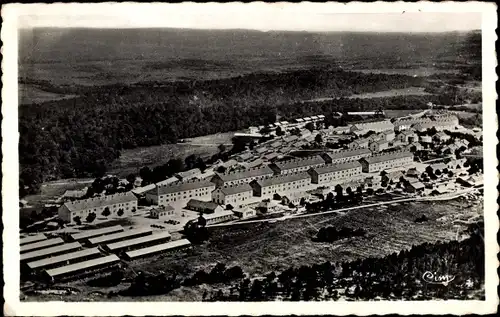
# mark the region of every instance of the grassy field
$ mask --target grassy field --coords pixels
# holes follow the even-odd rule
[[[395,97],[399,96],[420,95],[428,95],[430,94],[426,92],[425,93],[424,88],[418,87],[408,87],[410,88],[400,89],[395,89],[370,93],[355,94],[349,97],[349,98],[353,99],[356,98],[363,99],[372,98]]]
[[[283,270],[290,266],[298,266],[329,261],[333,262],[360,258],[384,256],[421,243],[452,240],[456,239],[466,226],[458,224],[453,224],[453,220],[462,215],[466,215],[482,213],[482,207],[466,208],[466,202],[459,200],[431,203],[426,202],[394,204],[382,207],[361,209],[342,215],[320,215],[315,217],[295,219],[269,224],[257,225],[253,224],[213,229],[210,242],[202,246],[197,246],[188,252],[171,255],[161,255],[128,263],[128,275],[141,270],[153,273],[161,271],[174,272],[185,277],[199,269],[209,269],[218,262],[225,263],[227,267],[239,264],[250,277],[258,277],[268,272]],[[319,228],[330,225],[340,228],[344,226],[355,228],[363,228],[368,232],[365,237],[348,239],[330,243],[312,242],[311,238]],[[182,288],[161,296],[148,297],[147,300],[179,301],[184,300],[200,300],[204,286],[193,288]],[[81,290],[81,294],[65,296],[64,300],[87,300],[85,294],[97,290],[87,286],[82,280],[63,285],[74,287]],[[424,214],[429,218],[428,222],[418,224],[413,221]],[[130,298],[119,297],[112,300],[130,300]],[[45,296],[43,300],[51,299]],[[124,289],[128,284],[123,284]]]
[[[394,74],[398,74],[421,77],[428,76],[435,74],[458,73],[458,71],[451,69],[442,69],[423,67],[418,68],[396,68],[392,69],[388,68],[382,69],[346,69],[346,70],[364,73],[383,74],[387,74],[391,75]]]
[[[208,157],[219,152],[218,146],[221,144],[231,144],[231,139],[235,132],[228,132],[198,137],[196,138],[186,139],[186,143],[171,144],[167,144],[156,146],[137,148],[123,151],[120,156],[109,168],[109,173],[118,175],[120,177],[124,177],[131,173],[138,173],[139,169],[145,166],[155,166],[164,164],[173,158],[179,158],[183,160],[188,156],[192,154],[203,157]],[[231,147],[227,146],[228,150]]]
[[[76,97],[76,95],[60,94],[45,91],[33,85],[19,84],[19,104],[40,103],[48,101],[72,98]]]

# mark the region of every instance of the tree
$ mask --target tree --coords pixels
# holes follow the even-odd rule
[[[216,168],[216,172],[221,173],[225,173],[227,169],[225,168],[227,167],[225,167],[221,165],[222,166],[220,166]]]
[[[128,174],[130,175],[127,175],[126,179],[129,183],[133,184],[135,182],[136,178],[137,177],[133,174]]]
[[[270,127],[266,126],[260,130],[260,133],[264,135],[268,134],[272,131]]]
[[[117,215],[120,217],[123,216],[124,212],[122,208],[121,208],[117,211]]]
[[[313,122],[308,122],[305,126],[306,129],[312,132],[314,129],[315,131],[315,126]]]
[[[109,207],[105,207],[105,208],[102,213],[102,216],[107,217],[111,214]]]
[[[73,219],[73,220],[77,225],[81,225],[81,217],[79,216],[75,216]]]
[[[185,158],[185,165],[188,170],[193,169],[195,166],[197,157],[196,159],[196,157],[193,153]]]
[[[89,223],[93,222],[96,218],[96,214],[93,212],[91,212],[91,214],[90,212],[86,218],[86,221]]]
[[[303,196],[300,200],[299,205],[301,206],[305,206],[306,202],[305,198]]]
[[[195,167],[199,169],[200,169],[201,172],[204,172],[206,170],[207,166],[201,157],[198,157],[196,163]]]
[[[140,169],[139,174],[142,179],[146,181],[147,180],[149,181],[151,179],[152,173],[150,168],[146,166]]]
[[[182,160],[178,158],[173,158],[168,161],[166,165],[166,171],[168,176],[171,176],[177,173],[182,171],[184,167],[183,164]]]
[[[321,134],[319,132],[315,137],[315,142],[319,144],[322,144],[323,143],[323,139]]]
[[[219,145],[218,148],[220,153],[222,153],[226,151],[226,148],[225,143],[224,145],[223,143]]]
[[[283,136],[285,133],[282,129],[281,127],[277,127],[276,130],[276,135],[279,136]]]

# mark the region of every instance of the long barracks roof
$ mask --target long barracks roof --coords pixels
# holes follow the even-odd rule
[[[296,173],[290,173],[282,175],[279,175],[259,180],[257,182],[261,187],[265,187],[279,184],[283,184],[300,180],[310,179],[310,175],[306,172],[300,172]]]
[[[26,261],[32,259],[38,259],[42,257],[46,257],[51,255],[55,253],[73,250],[80,248],[81,248],[81,244],[78,242],[74,242],[72,243],[68,243],[52,247],[39,250],[22,254],[21,255],[20,260],[22,261]]]
[[[317,172],[319,174],[323,174],[327,173],[340,171],[352,169],[361,167],[360,163],[356,161],[352,162],[350,162],[339,164],[330,164],[323,166],[313,168],[313,170]]]
[[[22,253],[45,248],[50,247],[57,245],[63,244],[65,242],[60,238],[52,238],[54,239],[49,239],[34,243],[26,244],[21,246],[20,251]]]
[[[244,179],[256,177],[262,177],[273,174],[273,171],[267,166],[251,169],[241,172],[233,172],[221,174],[217,174],[224,182],[241,180]]]
[[[370,157],[366,157],[362,159],[371,164],[398,159],[404,158],[407,157],[412,157],[413,159],[413,155],[411,152],[405,151],[397,151],[399,152],[394,152],[375,155]]]
[[[87,230],[74,234],[71,235],[71,238],[76,241],[77,240],[87,239],[93,237],[119,232],[124,231],[123,227],[119,225],[115,225],[115,226],[106,227],[98,229],[92,230]]]
[[[100,197],[91,198],[83,200],[79,200],[71,202],[66,202],[64,205],[71,211],[77,211],[89,209],[103,206],[107,206],[121,203],[125,203],[133,201],[137,201],[137,197],[131,192],[124,193],[120,193],[112,195],[108,195]]]
[[[247,183],[243,183],[245,184],[230,185],[226,186],[220,188],[220,191],[224,193],[226,195],[232,195],[245,192],[252,191],[252,187]]]
[[[371,155],[371,151],[369,149],[365,148],[358,148],[360,149],[349,150],[345,150],[333,152],[325,152],[325,154],[331,158],[333,160],[341,159],[345,158],[354,157],[360,155],[364,155],[368,156]]]
[[[65,274],[79,271],[83,269],[90,269],[94,267],[106,264],[113,264],[118,262],[121,260],[115,255],[111,255],[107,256],[94,259],[65,266],[48,270],[45,272],[51,277],[56,277]]]
[[[190,180],[188,181],[171,183],[164,186],[161,186],[157,187],[159,196],[160,195],[170,193],[186,191],[196,189],[209,187],[213,187],[215,185],[214,184],[207,180],[200,180],[202,181],[194,180]]]
[[[21,245],[38,242],[40,241],[47,240],[47,237],[43,234],[38,234],[34,236],[29,236],[20,239],[20,245]]]
[[[152,230],[148,228],[136,228],[138,229],[133,229],[122,232],[117,233],[98,237],[89,239],[89,242],[93,245],[110,242],[125,238],[131,238],[138,235],[144,234],[148,234],[152,233]]]
[[[94,255],[101,254],[101,253],[97,247],[92,248],[74,252],[64,254],[31,262],[28,263],[29,268],[36,269],[59,263],[65,263],[66,261],[79,259]]]
[[[325,160],[318,155],[315,155],[315,156],[303,158],[294,159],[285,161],[277,162],[273,163],[281,170],[288,170],[303,167],[325,164]]]
[[[146,236],[133,239],[126,240],[109,244],[107,244],[107,246],[108,250],[113,251],[118,250],[129,247],[136,246],[146,243],[161,240],[168,239],[171,237],[170,233],[166,231],[162,231],[162,232],[155,233],[151,235]]]
[[[132,251],[130,251],[126,252],[127,257],[131,259],[143,256],[147,256],[146,255],[169,250],[174,249],[181,247],[186,247],[191,245],[190,241],[186,239],[182,239],[170,242],[169,242],[148,247]]]

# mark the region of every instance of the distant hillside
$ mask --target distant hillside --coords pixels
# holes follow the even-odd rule
[[[252,72],[337,64],[359,68],[388,68],[429,67],[436,63],[465,63],[478,56],[476,52],[469,53],[470,34],[457,32],[433,34],[373,33],[350,33],[346,32],[324,33],[294,32],[264,32],[248,30],[197,30],[175,29],[55,29],[39,28],[32,31],[21,30],[19,43],[20,77],[56,81],[60,84],[75,84],[74,79],[84,73],[93,84],[129,81],[138,76],[147,80],[160,80],[170,78],[181,78],[218,77],[222,74],[226,77]],[[153,74],[156,69],[161,73]]]

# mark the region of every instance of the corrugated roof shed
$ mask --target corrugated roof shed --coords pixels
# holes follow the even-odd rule
[[[49,239],[42,241],[39,242],[22,245],[20,248],[20,252],[23,253],[31,251],[45,248],[63,244],[65,242],[60,238],[52,238],[54,239]]]
[[[39,242],[45,240],[47,240],[47,237],[43,234],[38,234],[33,236],[29,236],[20,239],[20,245],[23,245],[31,243]]]
[[[202,216],[204,219],[209,220],[216,218],[227,216],[231,216],[235,214],[230,210],[222,210],[222,211],[217,213],[211,214],[207,214]]]
[[[72,243],[68,243],[52,247],[34,251],[26,253],[21,254],[20,260],[23,261],[27,261],[31,259],[37,259],[50,256],[52,254],[67,251],[74,250],[80,248],[81,248],[81,244],[78,242],[74,242]]]
[[[131,259],[148,255],[160,252],[178,248],[181,247],[186,247],[191,245],[190,241],[186,239],[182,239],[170,242],[169,242],[148,247],[137,250],[129,251],[125,253],[127,257]]]
[[[48,270],[46,272],[50,277],[54,278],[62,275],[86,269],[91,269],[94,267],[106,264],[110,265],[118,262],[121,260],[115,255],[110,255],[108,256],[102,257],[94,259],[65,266]]]
[[[98,229],[92,230],[87,230],[77,233],[71,235],[71,238],[76,241],[78,240],[87,239],[93,237],[119,232],[123,231],[124,229],[123,227],[119,225],[115,225],[115,226],[106,227]]]
[[[65,263],[66,261],[75,260],[91,256],[97,255],[101,253],[97,247],[92,248],[74,252],[64,254],[31,262],[28,263],[28,266],[32,269],[37,269],[56,264],[61,263]]]
[[[128,240],[118,242],[109,244],[106,245],[107,249],[111,251],[114,251],[129,247],[137,246],[142,244],[156,241],[171,238],[171,237],[170,233],[166,231],[162,231],[162,232],[155,233],[151,235],[146,236]]]

